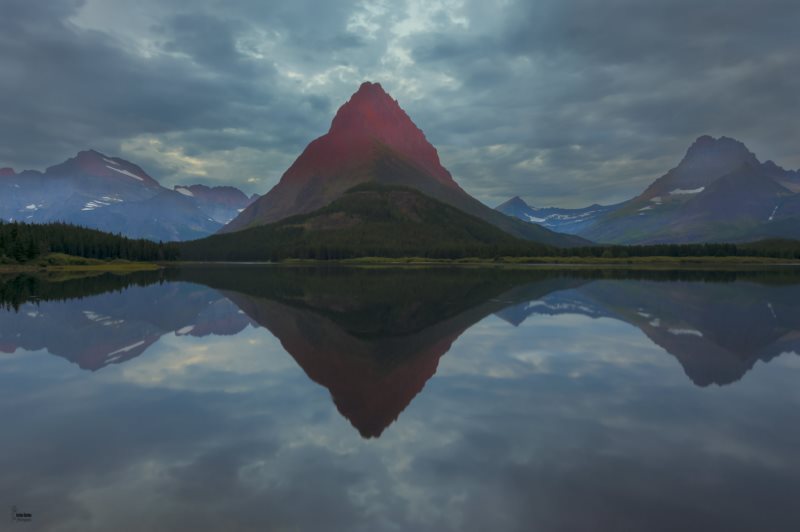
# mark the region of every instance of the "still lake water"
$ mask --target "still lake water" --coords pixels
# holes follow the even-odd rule
[[[0,530],[109,531],[178,530],[651,531],[798,531],[800,520],[800,274],[791,272],[666,272],[331,269],[242,266],[171,270],[133,275],[67,279],[7,276],[0,279],[0,417],[4,420],[0,445],[0,502],[33,515],[29,524],[0,517]]]

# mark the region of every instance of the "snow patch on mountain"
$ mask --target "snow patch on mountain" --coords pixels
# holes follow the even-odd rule
[[[84,310],[83,313],[86,318],[92,321],[101,322],[112,318],[108,316],[104,316],[90,310]]]
[[[703,336],[702,332],[693,329],[681,328],[668,328],[668,332],[674,335],[688,335],[700,337],[704,337]]]
[[[779,206],[780,205],[776,205],[773,210],[767,221],[773,221],[774,218],[778,210]]]
[[[106,201],[96,200],[88,201],[80,211],[89,211],[104,207],[110,205],[110,203]]]
[[[145,344],[144,340],[137,342],[128,346],[121,348],[108,354],[108,357],[112,357],[114,355],[121,354],[132,350]]]
[[[775,311],[774,308],[770,302],[767,302],[767,306],[770,311],[771,315],[772,315],[773,319],[777,319],[777,316]]]
[[[145,180],[141,177],[136,175],[124,169],[116,168],[106,165],[107,168],[135,179],[139,181],[143,181]]]
[[[680,189],[682,188],[675,189],[669,192],[670,195],[691,195],[701,193],[706,188],[701,186],[695,189]]]
[[[530,215],[525,214],[526,218],[531,222],[536,223],[541,223],[547,221],[548,217],[542,218],[540,218]]]

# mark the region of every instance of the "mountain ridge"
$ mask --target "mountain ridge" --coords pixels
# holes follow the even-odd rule
[[[0,220],[36,223],[63,221],[135,238],[170,241],[197,238],[211,234],[232,218],[252,200],[239,191],[238,205],[229,205],[214,198],[212,189],[212,197],[196,198],[164,187],[141,167],[120,157],[106,155],[94,149],[82,151],[60,163],[47,167],[45,171],[25,170],[18,173],[9,167],[0,171]]]
[[[515,197],[496,208],[523,220],[579,235],[599,243],[632,244],[726,242],[745,242],[768,238],[800,238],[800,172],[786,170],[772,161],[763,162],[740,141],[723,136],[718,139],[704,134],[692,143],[679,163],[648,186],[643,192],[627,201],[605,208],[588,216],[594,206],[578,209],[553,209],[548,215],[560,215],[572,220],[583,220],[570,225],[547,224],[546,212],[529,206],[521,198]]]

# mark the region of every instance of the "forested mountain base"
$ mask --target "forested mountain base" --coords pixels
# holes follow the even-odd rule
[[[313,238],[297,238],[300,232],[297,222],[309,222],[301,217],[292,222],[284,235],[277,227],[244,231],[188,243],[165,243],[125,237],[63,223],[40,224],[0,223],[0,264],[18,264],[30,262],[50,254],[62,254],[89,259],[143,261],[209,261],[220,260],[277,261],[289,259],[332,260],[369,257],[448,259],[480,258],[489,259],[515,258],[517,263],[525,258],[548,257],[555,259],[645,259],[649,257],[759,257],[794,260],[800,260],[800,241],[775,239],[743,244],[710,243],[706,244],[674,244],[631,246],[598,245],[575,248],[557,248],[530,243],[507,237],[495,240],[494,228],[485,233],[483,224],[466,227],[469,238],[451,240],[447,245],[432,245],[441,237],[433,230],[430,235],[404,225],[401,232],[395,224],[370,224],[368,233],[332,232],[312,232]]]

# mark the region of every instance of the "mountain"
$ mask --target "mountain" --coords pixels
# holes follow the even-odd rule
[[[529,206],[520,196],[516,196],[496,207],[498,211],[521,220],[537,224],[557,232],[569,234],[577,234],[593,224],[601,216],[616,209],[618,205],[605,206],[596,204],[584,208],[572,209],[549,207],[540,208]]]
[[[517,237],[544,243],[567,246],[585,244],[581,239],[556,234],[544,228],[521,223],[484,205],[464,191],[441,164],[436,150],[395,100],[384,91],[380,84],[367,82],[338,110],[327,134],[312,141],[284,174],[277,185],[247,208],[220,232],[229,233],[280,221],[291,216],[312,212],[329,204],[355,185],[371,182],[387,185],[399,185],[414,188],[429,196],[488,222]]]
[[[447,258],[469,256],[487,257],[545,251],[542,245],[516,238],[483,220],[423,194],[412,188],[365,183],[352,188],[328,205],[310,213],[293,216],[271,224],[257,226],[232,233],[215,235],[199,240],[181,243],[178,248],[181,258],[187,260],[277,260],[287,258],[345,258],[371,256],[399,257],[412,256]]]
[[[731,138],[723,137],[716,139],[710,136],[701,136],[690,146],[681,162],[666,174],[659,178],[638,197],[647,200],[657,196],[680,195],[691,195],[722,177],[746,165],[753,167],[759,167],[760,163],[754,154],[741,142]]]
[[[216,192],[212,188],[208,194],[199,193],[201,200],[183,193],[163,187],[138,165],[117,157],[110,157],[94,150],[86,150],[64,162],[50,167],[43,172],[29,170],[18,173],[7,167],[0,171],[0,220],[35,223],[63,221],[137,238],[168,241],[198,238],[216,232],[225,220],[216,220],[215,216],[230,218],[246,205],[247,198],[237,189]]]
[[[740,141],[726,137],[701,136],[692,144],[679,164],[654,182],[638,196],[628,201],[606,208],[598,213],[594,206],[553,215],[570,215],[572,225],[554,225],[544,214],[513,199],[497,208],[522,219],[581,236],[598,242],[624,244],[721,242],[747,242],[770,238],[800,238],[800,173],[786,170],[771,161],[763,163]]]
[[[98,179],[102,179],[111,186],[137,185],[146,188],[158,188],[159,184],[137,165],[116,157],[112,158],[94,150],[78,152],[77,156],[59,164],[47,168],[44,175],[73,180],[80,185],[82,181],[87,186],[97,185]]]
[[[259,197],[256,193],[248,197],[238,188],[231,186],[222,186],[210,187],[200,184],[178,185],[172,188],[177,192],[194,199],[203,211],[216,221],[222,224],[227,224],[248,206]]]

